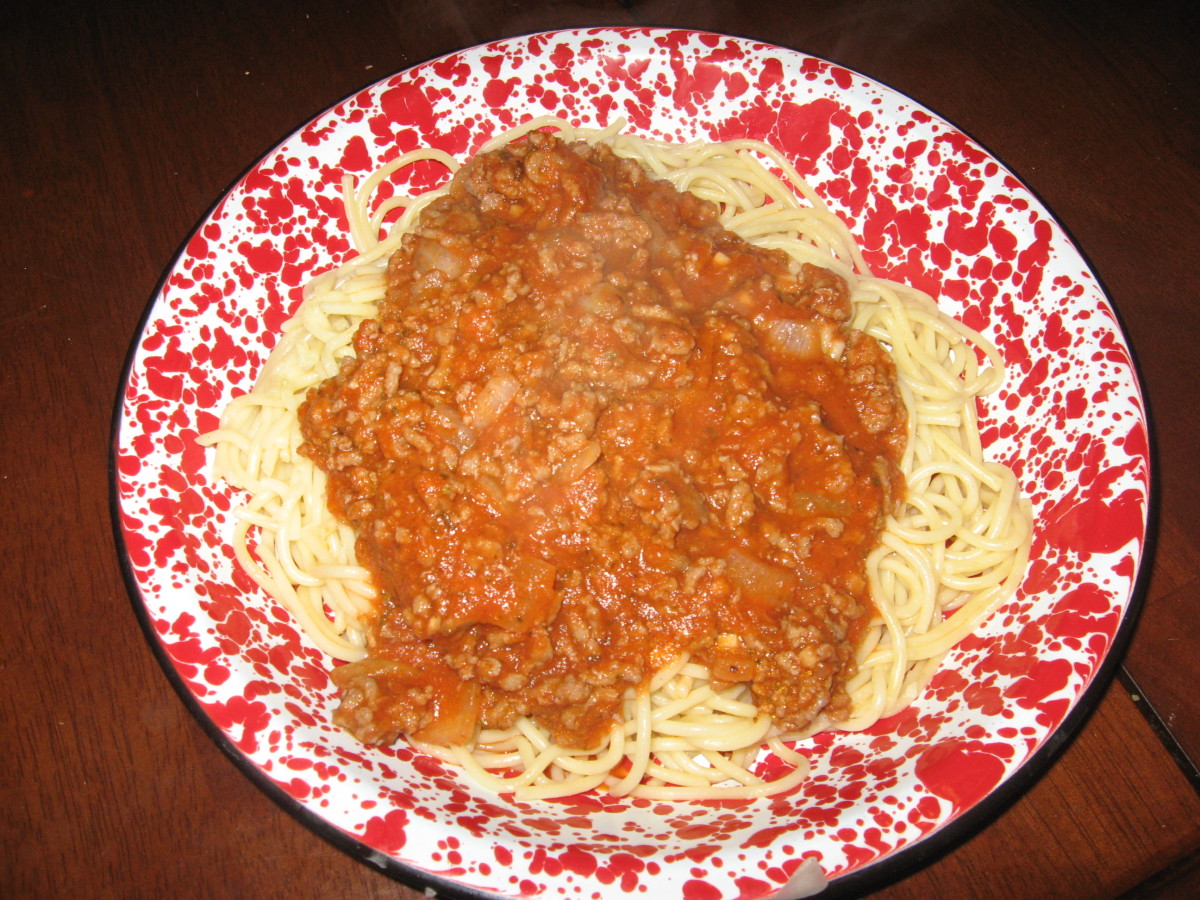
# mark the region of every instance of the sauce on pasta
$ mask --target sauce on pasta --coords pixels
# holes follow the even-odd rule
[[[444,746],[466,744],[479,726],[502,729],[527,716],[565,747],[597,747],[621,719],[623,697],[684,654],[707,667],[715,685],[748,683],[756,706],[782,729],[800,731],[819,715],[835,720],[847,714],[857,639],[874,614],[864,564],[904,489],[899,464],[907,425],[892,359],[876,340],[847,326],[851,311],[847,284],[831,271],[753,246],[720,227],[715,206],[656,179],[602,145],[570,144],[535,131],[523,141],[477,156],[460,171],[392,256],[378,317],[363,321],[339,373],[312,390],[300,411],[303,453],[327,473],[329,508],[357,532],[356,552],[379,593],[364,658],[333,670],[342,699],[335,720],[366,742],[387,743],[402,735]]]

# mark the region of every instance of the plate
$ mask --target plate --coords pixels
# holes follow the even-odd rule
[[[676,30],[598,28],[518,37],[454,53],[384,79],[322,113],[258,161],[197,226],[153,295],[130,355],[115,415],[113,458],[116,528],[134,604],[163,665],[192,710],[253,780],[334,842],[404,880],[445,894],[598,898],[616,890],[707,900],[849,892],[891,877],[981,825],[1045,766],[1090,705],[1129,632],[1147,534],[1150,474],[1147,420],[1132,356],[1103,290],[1066,233],[1028,188],[970,138],[912,100],[851,70],[790,50],[718,34]],[[230,397],[249,388],[307,280],[350,255],[339,198],[341,175],[361,176],[404,149],[428,143],[463,159],[496,131],[548,112],[597,128],[623,116],[635,133],[676,140],[758,137],[781,149],[853,229],[875,271],[917,285],[998,345],[1009,369],[1008,384],[981,407],[982,435],[991,456],[1015,468],[1037,520],[1030,568],[1020,594],[954,651],[914,706],[861,734],[821,735],[801,747],[813,762],[813,777],[791,794],[762,801],[676,804],[590,796],[519,804],[474,788],[448,767],[405,748],[364,748],[328,723],[335,696],[323,655],[303,642],[289,619],[236,570],[228,543],[237,496],[210,477],[208,454],[195,443]]]

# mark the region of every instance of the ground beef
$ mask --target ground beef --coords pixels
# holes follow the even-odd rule
[[[342,697],[336,720],[367,742],[390,741],[402,733],[440,743],[463,743],[478,724],[500,728],[529,715],[567,746],[594,746],[619,715],[622,695],[683,652],[708,665],[718,681],[750,682],[757,704],[786,727],[801,727],[819,713],[844,713],[855,640],[871,611],[863,564],[898,493],[905,418],[891,360],[873,338],[849,330],[846,284],[834,273],[750,245],[720,227],[715,206],[677,191],[608,151],[535,133],[513,146],[476,157],[455,176],[448,194],[430,205],[389,263],[387,295],[377,320],[364,322],[355,338],[356,358],[311,392],[301,411],[303,449],[329,476],[329,507],[358,530],[357,554],[372,573],[381,597],[366,659],[335,670]]]

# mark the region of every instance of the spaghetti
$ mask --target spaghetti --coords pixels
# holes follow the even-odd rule
[[[603,144],[679,188],[718,205],[722,226],[757,246],[783,251],[796,267],[810,264],[834,272],[848,283],[853,307],[851,326],[884,344],[893,360],[908,417],[904,455],[899,463],[907,491],[866,562],[876,614],[856,644],[856,671],[847,684],[849,715],[819,715],[800,730],[781,734],[772,718],[756,706],[746,685],[715,680],[708,669],[682,657],[655,674],[645,689],[627,691],[622,719],[597,750],[562,747],[527,717],[504,731],[484,730],[464,745],[420,748],[459,765],[486,787],[533,800],[602,787],[615,793],[673,800],[758,796],[790,789],[805,778],[808,763],[789,743],[823,729],[863,729],[913,702],[945,653],[1014,593],[1028,557],[1030,518],[1011,471],[984,459],[976,419],[976,399],[998,387],[1003,374],[999,354],[984,338],[939,313],[933,300],[911,288],[872,277],[849,233],[778,152],[752,141],[677,146],[634,138],[613,128],[587,134],[556,120],[536,120],[486,146],[482,152],[550,126],[567,138]],[[311,389],[337,373],[361,322],[374,317],[385,289],[385,263],[438,192],[414,198],[398,196],[372,207],[372,194],[382,181],[416,160],[432,159],[455,171],[456,163],[441,153],[426,151],[399,157],[356,188],[348,179],[343,194],[359,257],[312,282],[252,392],[232,401],[218,429],[202,439],[216,446],[216,474],[252,495],[234,530],[237,560],[262,588],[287,607],[322,650],[343,661],[363,658],[368,623],[378,604],[369,572],[355,559],[355,533],[327,511],[325,474],[299,451],[298,409]],[[755,774],[755,757],[764,745],[793,768],[781,779],[765,780]]]

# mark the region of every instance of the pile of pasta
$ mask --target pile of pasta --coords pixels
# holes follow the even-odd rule
[[[556,119],[534,119],[480,148],[485,152],[540,128],[556,129],[563,139],[607,143],[618,156],[635,159],[653,175],[718,205],[723,226],[755,245],[783,250],[794,262],[820,265],[842,276],[850,287],[854,312],[850,325],[881,341],[893,358],[908,416],[908,439],[901,465],[907,492],[866,563],[876,614],[857,648],[857,671],[847,685],[852,715],[837,722],[820,716],[802,733],[782,733],[754,705],[747,684],[716,691],[705,668],[684,658],[654,676],[648,686],[627,692],[624,721],[598,751],[559,747],[528,718],[505,731],[481,730],[469,746],[418,748],[457,765],[485,788],[528,800],[593,790],[665,800],[757,797],[791,790],[808,776],[808,761],[796,745],[819,730],[863,730],[914,702],[948,651],[1015,594],[1028,560],[1033,521],[1012,470],[987,458],[981,445],[976,401],[1000,387],[1005,373],[999,353],[984,337],[941,312],[932,298],[912,287],[872,276],[851,233],[779,151],[753,140],[679,145],[622,134],[621,125],[590,132]],[[312,281],[250,392],[231,400],[217,429],[200,439],[214,448],[214,474],[249,495],[237,516],[231,541],[238,563],[270,597],[285,607],[316,646],[336,660],[361,659],[376,597],[369,573],[355,560],[353,530],[336,520],[326,506],[324,474],[298,451],[301,440],[297,412],[309,389],[335,374],[361,321],[374,316],[384,293],[387,259],[440,189],[410,197],[398,192],[380,200],[378,187],[399,171],[421,161],[434,161],[453,173],[460,163],[434,148],[402,154],[357,184],[347,177],[342,191],[356,258]],[[764,751],[786,764],[782,777],[759,777]]]

